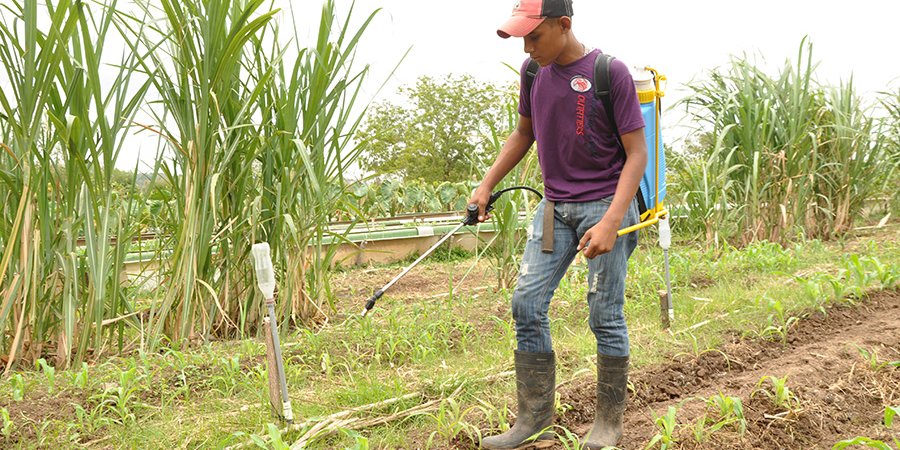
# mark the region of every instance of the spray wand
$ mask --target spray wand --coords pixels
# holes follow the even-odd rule
[[[389,282],[380,289],[376,290],[372,296],[367,301],[361,316],[365,317],[374,306],[378,299],[398,281],[402,278],[412,269],[439,247],[463,227],[478,224],[478,216],[479,210],[477,204],[468,204],[466,214],[461,223],[446,234],[435,244],[425,252],[411,264]],[[533,188],[525,186],[516,186],[504,189],[494,193],[490,196],[485,209],[485,213],[491,212],[494,202],[504,193],[515,190],[525,190],[535,193],[539,198],[543,198],[542,194]]]

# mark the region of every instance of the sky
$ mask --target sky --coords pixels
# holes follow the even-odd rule
[[[758,0],[747,2],[699,0],[677,1],[646,0],[642,2],[622,1],[574,0],[573,33],[589,47],[599,48],[632,66],[651,65],[669,78],[664,106],[670,106],[685,96],[684,84],[703,78],[708,71],[727,64],[731,55],[751,55],[772,74],[789,58],[796,61],[801,41],[806,35],[813,44],[813,59],[821,63],[815,75],[819,82],[835,84],[853,77],[857,92],[873,104],[876,92],[900,86],[900,59],[896,44],[897,21],[900,16],[900,0],[860,0],[839,2],[831,0]],[[356,25],[380,7],[358,50],[357,62],[370,65],[371,74],[364,86],[365,97],[377,101],[401,101],[396,89],[413,83],[422,75],[438,77],[454,74],[469,74],[486,82],[511,82],[518,78],[504,63],[518,67],[525,58],[521,38],[500,39],[495,29],[507,19],[516,0],[356,0],[354,15]],[[313,45],[323,0],[272,0],[274,7],[284,10],[276,17],[285,30],[294,19],[302,46]],[[663,119],[663,134],[668,142],[686,133],[675,124],[689,125],[681,108],[667,111]],[[147,145],[129,145],[116,166],[133,169],[141,146],[148,160],[157,145],[155,141]],[[353,0],[335,0],[339,19],[346,17]],[[391,78],[389,74],[409,49],[408,55]]]
[[[866,95],[900,84],[900,60],[896,45],[897,20],[900,15],[900,0],[859,0],[851,2],[792,0],[758,0],[746,2],[695,0],[691,1],[647,0],[642,2],[587,0],[574,0],[573,31],[580,41],[591,47],[598,48],[633,66],[651,65],[667,76],[671,96],[678,99],[685,83],[703,76],[705,72],[728,63],[730,54],[760,57],[759,63],[775,71],[789,58],[796,60],[801,41],[806,35],[813,42],[813,60],[821,62],[816,78],[821,82],[836,83],[853,77],[860,93]],[[522,49],[522,38],[501,39],[496,34],[497,27],[509,16],[515,0],[356,0],[356,15],[360,21],[366,13],[381,8],[365,38],[358,60],[372,64],[372,94],[408,49],[413,49],[378,98],[389,99],[400,85],[413,83],[421,75],[471,74],[486,81],[509,81],[517,78],[503,63],[518,67],[526,56]],[[276,7],[294,9],[301,37],[309,39],[321,5],[320,0],[275,0]],[[352,0],[336,0],[339,14],[345,16]],[[281,20],[290,20],[290,14],[285,14]]]

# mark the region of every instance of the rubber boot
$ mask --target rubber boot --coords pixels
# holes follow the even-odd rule
[[[627,381],[629,361],[629,357],[611,357],[598,354],[597,367],[598,376],[595,418],[592,428],[586,436],[582,444],[585,449],[596,450],[617,445],[622,435],[623,423],[627,392]]]
[[[536,353],[515,351],[515,367],[517,383],[517,402],[518,414],[514,426],[506,432],[499,435],[484,438],[481,442],[482,449],[513,449],[534,440],[553,439],[552,433],[545,433],[534,439],[533,436],[542,430],[552,425],[555,411],[555,356],[554,352],[544,353]]]

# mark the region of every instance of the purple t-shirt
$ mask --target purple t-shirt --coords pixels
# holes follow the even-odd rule
[[[534,80],[529,97],[525,91],[525,75],[528,59],[522,64],[519,114],[532,119],[545,188],[545,196],[551,201],[576,202],[599,200],[614,194],[625,160],[625,154],[619,147],[601,101],[594,96],[593,74],[596,58],[600,51],[594,50],[577,61],[565,66],[554,64],[540,68]],[[624,63],[617,59],[609,65],[614,113],[620,134],[632,132],[645,126],[632,76]]]

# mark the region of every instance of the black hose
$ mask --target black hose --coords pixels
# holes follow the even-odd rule
[[[491,195],[485,208],[485,213],[491,212],[494,202],[503,194],[515,190],[527,190],[537,195],[541,199],[543,199],[543,195],[535,189],[527,186],[515,186],[506,188],[491,194]],[[462,222],[467,225],[474,225],[478,223],[478,207],[474,203],[467,206],[467,216]]]

